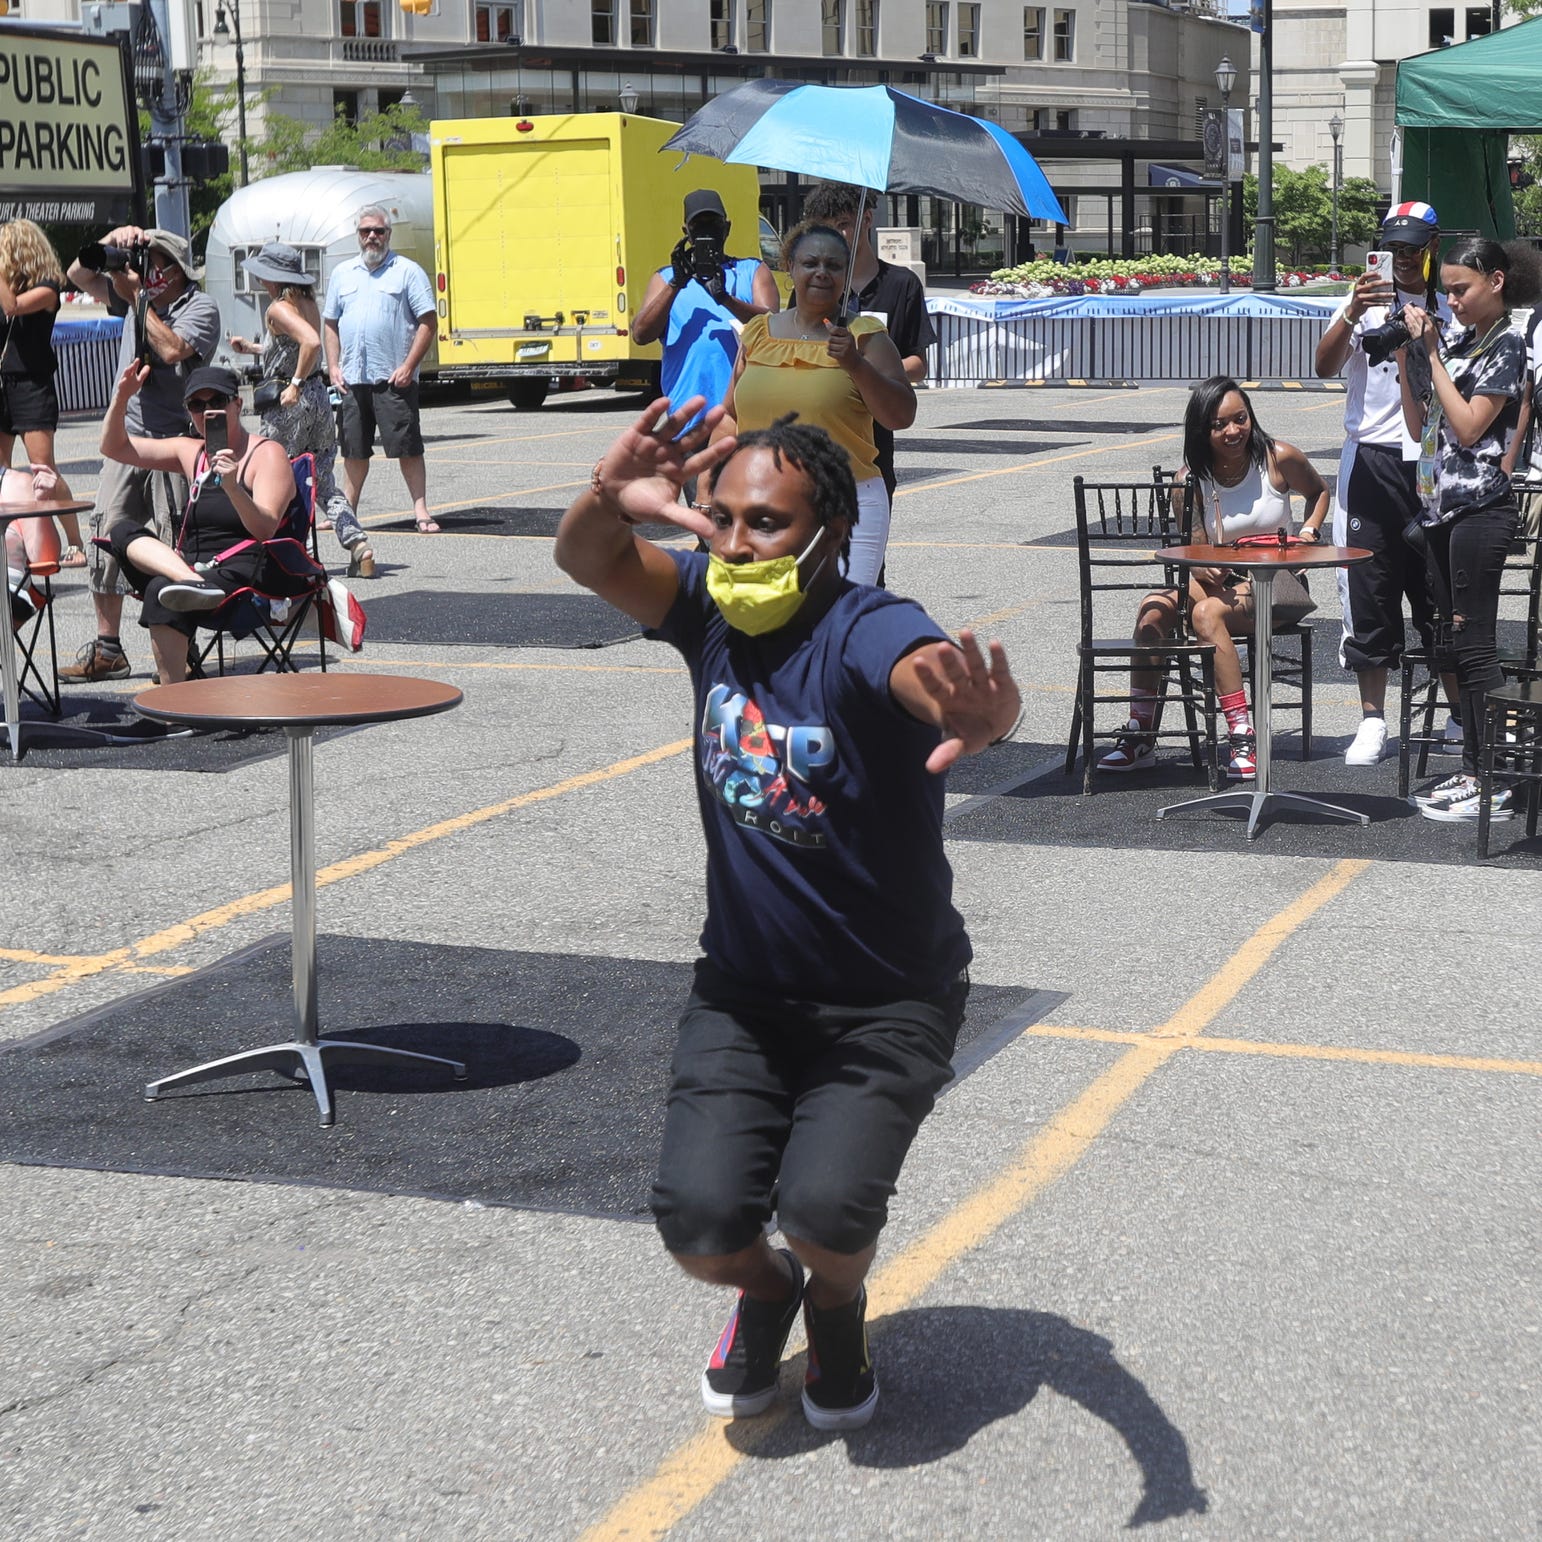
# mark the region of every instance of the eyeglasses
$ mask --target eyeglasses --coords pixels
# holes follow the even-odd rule
[[[358,227],[357,232],[361,237],[370,237],[372,236],[383,237],[389,233],[385,227],[371,227]]]
[[[1390,242],[1387,249],[1395,256],[1412,256],[1422,254],[1425,250],[1425,246],[1398,242]]]
[[[224,410],[229,404],[233,397],[225,394],[215,394],[213,395],[191,399],[187,404],[190,410],[197,412]]]

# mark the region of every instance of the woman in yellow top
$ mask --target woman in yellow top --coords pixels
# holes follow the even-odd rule
[[[876,464],[873,422],[897,431],[909,427],[916,414],[916,399],[897,350],[880,320],[859,315],[842,325],[842,301],[850,251],[837,230],[809,223],[793,230],[785,245],[785,260],[793,282],[793,304],[784,310],[754,317],[742,330],[739,353],[724,401],[725,415],[712,437],[767,427],[790,411],[803,423],[823,428],[848,455],[858,491],[858,518],[851,533],[847,575],[854,582],[875,584],[882,569],[890,516],[888,495]]]

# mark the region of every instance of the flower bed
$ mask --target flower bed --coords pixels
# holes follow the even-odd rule
[[[1153,288],[1217,288],[1221,277],[1221,262],[1210,258],[1149,255],[1141,258],[1086,261],[1068,265],[1043,259],[992,273],[990,280],[971,285],[971,293],[1008,297],[1033,298],[1055,295],[1109,294],[1132,295]],[[1317,281],[1341,279],[1339,271],[1281,270],[1276,275],[1278,288],[1295,288]],[[1252,257],[1239,255],[1229,261],[1232,288],[1245,289],[1252,284]]]

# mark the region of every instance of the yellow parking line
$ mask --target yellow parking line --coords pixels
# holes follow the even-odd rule
[[[684,753],[693,742],[687,738],[473,811],[451,817],[318,870],[315,880],[318,888],[368,872],[409,851],[525,807],[591,787]],[[114,968],[137,965],[141,960],[162,954],[242,918],[274,907],[290,899],[289,883],[253,893],[185,920],[132,944],[97,956],[74,959],[50,976],[0,992],[0,1008],[40,1000],[75,983]]]
[[[1532,1061],[1356,1047],[1281,1043],[1205,1036],[1184,1047],[1202,1052],[1333,1061],[1376,1065],[1514,1075],[1542,1076],[1542,1061]],[[1147,1042],[1152,1035],[1142,1030],[1112,1030],[1070,1025],[1034,1024],[1024,1030],[1025,1036],[1132,1045]]]
[[[896,491],[895,498],[1007,475],[1017,474],[1068,461],[1114,453],[1119,451],[1181,439],[1181,431],[1158,435],[1145,435],[1138,439],[1083,450],[950,478],[930,481]]]
[[[1075,1165],[1122,1107],[1164,1064],[1199,1036],[1256,975],[1281,944],[1371,864],[1364,861],[1343,861],[1251,936],[1214,977],[1155,1034],[1134,1045],[1048,1123],[998,1175],[885,1265],[868,1286],[874,1319],[902,1310],[916,1299],[962,1254],[980,1245]],[[731,1445],[721,1424],[714,1424],[678,1447],[645,1483],[621,1500],[597,1525],[584,1534],[583,1542],[636,1542],[660,1538],[702,1503],[730,1474],[746,1454],[760,1447],[789,1414],[785,1404],[751,1424],[736,1422]]]

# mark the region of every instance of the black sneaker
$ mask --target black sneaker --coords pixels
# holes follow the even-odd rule
[[[801,1403],[807,1420],[815,1429],[828,1432],[860,1428],[871,1420],[878,1400],[878,1388],[872,1366],[865,1324],[866,1295],[864,1287],[853,1301],[831,1310],[819,1310],[806,1300],[804,1310],[808,1346],[807,1369]]]
[[[794,1283],[789,1299],[780,1303],[764,1302],[741,1293],[701,1378],[701,1394],[707,1412],[723,1418],[749,1417],[765,1412],[777,1395],[781,1355],[803,1300],[804,1271],[790,1250],[777,1250],[791,1265]]]

